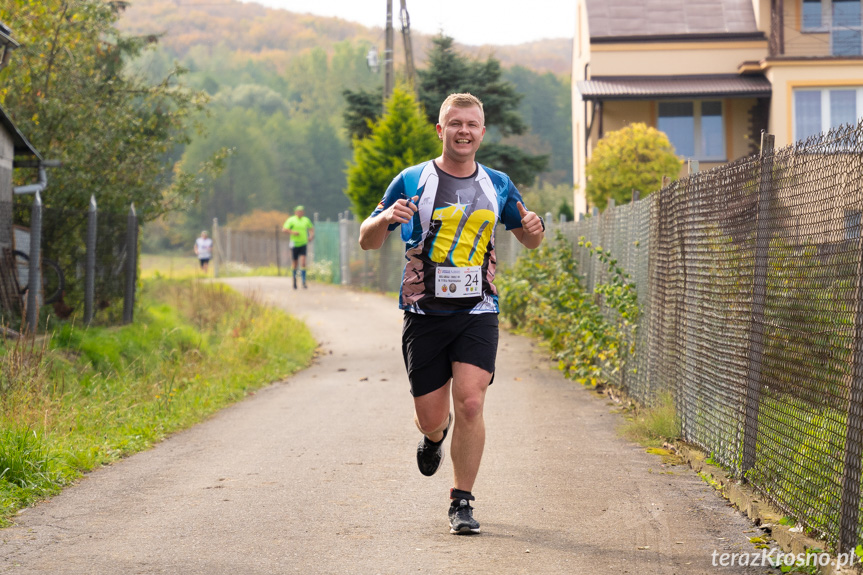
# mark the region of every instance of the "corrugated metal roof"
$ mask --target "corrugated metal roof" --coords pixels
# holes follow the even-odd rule
[[[0,107],[0,125],[4,126],[11,136],[12,136],[15,156],[33,156],[41,160],[42,158],[38,151],[30,143],[17,128],[2,107]]]
[[[708,76],[643,77],[603,78],[596,77],[588,81],[577,81],[577,88],[584,100],[606,100],[643,99],[695,97],[756,97],[769,96],[771,92],[771,83],[761,76],[713,75]]]
[[[607,37],[632,37],[735,33],[758,33],[752,0],[586,0],[589,32],[591,39]]]

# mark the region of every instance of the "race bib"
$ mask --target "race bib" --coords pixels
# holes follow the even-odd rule
[[[435,296],[439,298],[461,298],[482,296],[482,283],[481,278],[482,266],[468,266],[466,267],[435,267]]]

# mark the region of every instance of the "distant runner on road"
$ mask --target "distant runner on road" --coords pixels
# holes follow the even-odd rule
[[[287,233],[291,236],[290,244],[292,252],[293,289],[297,289],[297,280],[298,262],[301,269],[302,287],[307,289],[306,274],[306,266],[307,244],[314,239],[314,229],[313,224],[309,218],[304,216],[304,206],[300,205],[295,208],[295,214],[287,219],[283,225],[283,231]]]
[[[199,260],[201,269],[206,273],[208,270],[208,264],[212,257],[212,249],[213,241],[208,236],[207,231],[202,231],[200,237],[196,239],[194,250]]]
[[[498,341],[498,298],[495,286],[495,224],[501,221],[527,249],[537,248],[544,238],[544,220],[524,207],[520,193],[506,174],[478,164],[474,159],[485,132],[483,106],[479,99],[470,94],[452,94],[442,103],[436,128],[443,150],[438,158],[406,169],[393,180],[376,209],[361,225],[359,243],[364,250],[379,249],[393,229],[410,222],[414,229],[406,244],[406,261],[399,300],[404,313],[402,348],[415,408],[415,423],[424,436],[417,447],[417,462],[422,475],[431,476],[440,468],[444,456],[443,442],[453,424],[451,445],[454,479],[449,508],[450,532],[460,534],[480,533],[480,524],[473,518],[472,491],[484,449],[485,433],[483,409],[486,390],[493,380]]]

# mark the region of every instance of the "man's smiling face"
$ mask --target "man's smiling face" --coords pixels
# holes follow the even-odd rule
[[[445,112],[443,124],[437,124],[436,128],[439,136],[443,143],[443,155],[449,159],[458,162],[472,161],[482,141],[485,131],[483,116],[481,109],[477,106],[464,107],[450,106]]]

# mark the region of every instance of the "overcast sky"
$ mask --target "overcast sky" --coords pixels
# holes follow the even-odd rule
[[[410,17],[411,29],[428,34],[436,34],[441,31],[463,44],[475,45],[490,44],[517,44],[547,38],[573,38],[575,23],[575,0],[534,0],[522,1],[492,0],[407,0],[406,6]],[[338,17],[370,26],[385,27],[387,0],[240,0],[296,12]],[[399,20],[400,0],[393,0],[393,18],[395,30],[400,30]]]

